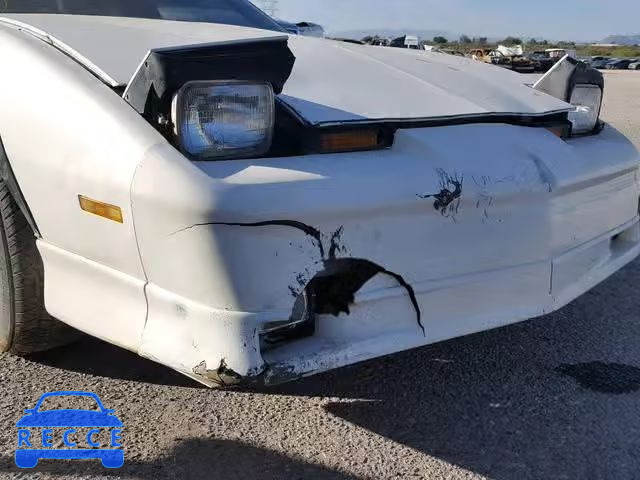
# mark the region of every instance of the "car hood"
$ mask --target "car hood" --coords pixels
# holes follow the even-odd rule
[[[431,52],[358,45],[314,38],[290,36],[289,45],[296,59],[293,71],[280,97],[303,119],[313,125],[388,120],[392,121],[465,117],[476,116],[480,117],[510,115],[535,116],[567,111],[570,105],[529,87],[530,80],[525,76],[466,58]],[[32,33],[45,38],[81,62],[114,87],[127,85],[148,51],[152,49],[283,36],[279,33],[242,27],[212,24],[127,18],[30,14],[2,16],[7,21],[29,25]]]
[[[16,424],[17,427],[117,427],[123,427],[122,422],[114,415],[96,411],[72,410],[53,410],[24,415]]]

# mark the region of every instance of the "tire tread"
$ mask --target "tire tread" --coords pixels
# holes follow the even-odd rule
[[[61,346],[73,341],[77,335],[76,331],[51,317],[46,311],[44,305],[44,270],[42,261],[36,246],[36,239],[30,226],[9,192],[4,182],[0,181],[0,216],[1,240],[5,244],[1,253],[8,256],[5,260],[7,264],[7,274],[11,279],[0,279],[3,288],[10,288],[9,297],[12,301],[11,316],[13,325],[9,352],[18,355],[24,355]]]

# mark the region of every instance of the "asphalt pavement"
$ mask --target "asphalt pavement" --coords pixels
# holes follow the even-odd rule
[[[85,338],[72,346],[23,359],[6,355],[0,357],[0,478],[244,479],[250,480],[335,479],[616,479],[640,479],[640,260],[557,313],[536,320],[376,360],[269,390],[210,391],[163,367],[96,340]],[[96,392],[124,423],[125,466],[109,472],[96,461],[42,461],[36,470],[25,473],[14,467],[13,457],[17,441],[16,423],[25,408],[31,408],[43,392],[55,390],[83,390]],[[640,148],[640,72],[608,73],[603,117],[632,138]]]

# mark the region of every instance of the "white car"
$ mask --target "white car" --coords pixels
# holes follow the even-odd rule
[[[63,323],[172,368],[210,386],[283,382],[388,354],[537,317],[563,307],[633,260],[640,253],[638,152],[623,135],[598,120],[603,87],[601,74],[562,60],[534,89],[518,74],[460,57],[420,51],[392,49],[286,35],[273,20],[244,0],[101,0],[17,0],[0,4],[0,44],[1,232],[0,277],[1,287],[0,350],[21,354],[59,344]]]

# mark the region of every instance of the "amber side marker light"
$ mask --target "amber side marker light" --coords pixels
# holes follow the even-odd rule
[[[81,195],[78,195],[80,208],[84,211],[107,219],[119,223],[123,224],[123,218],[121,208],[117,206],[94,200]]]
[[[319,147],[322,152],[327,153],[333,153],[376,149],[388,147],[392,141],[387,140],[381,130],[377,129],[358,129],[354,130],[336,132],[324,133],[319,137]]]
[[[552,133],[559,138],[564,139],[568,139],[571,135],[570,129],[567,125],[562,125],[558,126],[546,127],[547,130]]]

